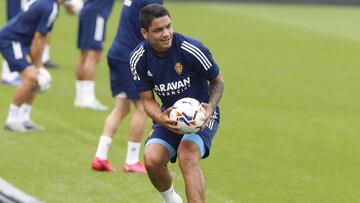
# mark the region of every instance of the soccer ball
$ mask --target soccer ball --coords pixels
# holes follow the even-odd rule
[[[206,113],[200,102],[195,99],[191,98],[183,98],[177,101],[176,101],[168,117],[172,120],[177,121],[177,125],[182,133],[183,134],[192,134],[198,132],[205,121]]]
[[[37,81],[39,89],[40,92],[44,92],[51,88],[51,84],[52,78],[49,72],[44,68],[39,68],[37,74]]]
[[[65,2],[65,6],[68,11],[72,11],[75,14],[79,14],[81,10],[82,9],[84,4],[83,0],[68,0],[66,1]]]

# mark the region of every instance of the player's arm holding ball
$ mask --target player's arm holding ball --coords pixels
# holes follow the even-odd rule
[[[208,103],[202,103],[203,106],[206,111],[206,118],[204,123],[201,129],[204,129],[208,124],[213,113],[223,94],[224,88],[224,81],[223,77],[220,72],[215,79],[211,81],[210,82],[210,95]]]
[[[172,120],[169,118],[169,114],[172,109],[172,107],[169,108],[164,111],[162,111],[159,105],[156,101],[152,90],[151,90],[140,93],[141,100],[144,106],[144,108],[147,114],[156,122],[161,125],[162,125],[171,131],[178,134],[181,134],[178,127],[177,126],[177,121]]]
[[[31,47],[31,59],[33,64],[36,68],[40,68],[43,67],[42,61],[41,59],[42,55],[46,42],[46,34],[45,36],[40,33],[41,32],[36,32],[33,38],[33,39]]]

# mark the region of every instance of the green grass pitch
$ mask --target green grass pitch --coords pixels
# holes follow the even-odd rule
[[[360,202],[360,136],[360,56],[360,8],[306,5],[205,3],[175,3],[165,2],[172,14],[174,30],[199,39],[209,47],[222,70],[225,80],[225,93],[220,105],[222,110],[220,127],[214,141],[211,156],[201,162],[207,185],[206,203],[233,203],[238,202],[261,203],[310,203],[329,203]],[[0,131],[0,176],[32,195],[50,203],[94,203],[113,202],[135,203],[142,202],[151,203],[162,202],[162,197],[154,190],[146,175],[117,173],[98,173],[90,170],[90,165],[107,112],[95,112],[73,108],[75,77],[75,64],[79,53],[76,49],[77,19],[62,11],[55,25],[51,45],[51,58],[62,66],[58,69],[50,70],[54,80],[50,91],[37,97],[33,109],[33,120],[47,127],[47,131],[24,134]],[[110,149],[109,159],[121,171],[126,149],[128,117],[118,133]],[[96,89],[97,97],[107,105],[114,106],[110,94],[105,52],[98,67]],[[14,88],[0,85],[0,124],[5,121]],[[121,4],[117,2],[108,23],[105,50],[109,47],[116,31]],[[176,190],[185,198],[184,186],[181,174],[176,163],[171,167]],[[5,0],[0,0],[0,25],[5,22]],[[149,121],[147,132],[151,129]]]

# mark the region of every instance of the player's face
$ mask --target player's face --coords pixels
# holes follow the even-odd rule
[[[162,16],[164,17],[154,18],[150,25],[148,30],[142,29],[141,30],[142,33],[145,39],[147,39],[151,45],[157,53],[162,54],[166,52],[171,46],[172,45],[173,31],[170,17],[168,16]]]

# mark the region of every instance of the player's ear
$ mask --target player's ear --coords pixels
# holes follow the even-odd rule
[[[146,29],[142,28],[141,27],[140,31],[144,39],[147,39],[148,33]]]

